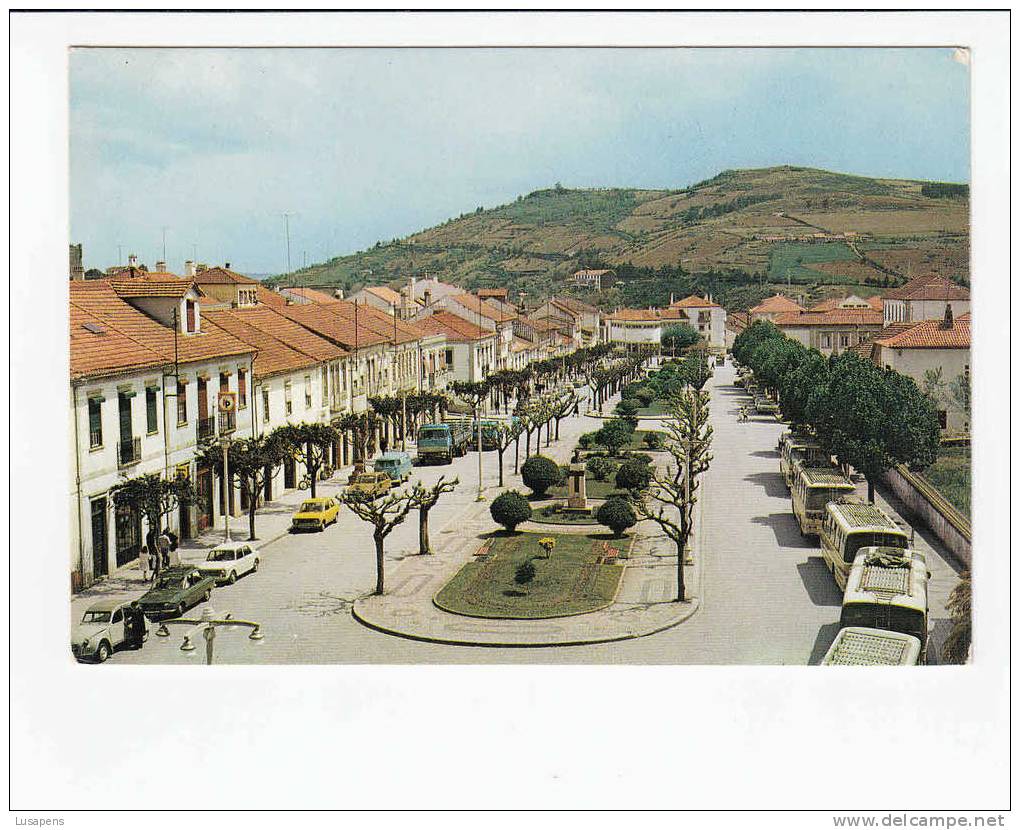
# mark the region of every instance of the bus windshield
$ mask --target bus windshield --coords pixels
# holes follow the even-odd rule
[[[844,494],[845,491],[822,487],[814,487],[807,490],[805,501],[805,509],[809,510],[818,511],[824,510],[827,503],[836,500],[839,496]]]
[[[840,622],[842,627],[862,627],[877,628],[917,636],[923,643],[926,638],[925,617],[922,611],[894,605],[884,604],[852,603],[843,606]]]
[[[897,533],[869,532],[851,533],[846,540],[843,559],[847,563],[853,563],[859,549],[863,547],[876,546],[882,546],[900,549],[906,549],[908,545],[906,537]]]

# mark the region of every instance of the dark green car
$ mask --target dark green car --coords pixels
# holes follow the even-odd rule
[[[197,568],[190,566],[176,566],[160,573],[153,587],[138,600],[145,615],[150,618],[183,616],[188,609],[210,598],[215,584],[213,576],[204,576]]]

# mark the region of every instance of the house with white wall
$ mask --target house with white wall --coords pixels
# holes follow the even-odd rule
[[[951,309],[954,318],[958,318],[970,311],[970,301],[969,290],[944,277],[930,275],[916,278],[899,287],[885,293],[882,298],[883,304],[883,320],[886,325],[902,322],[917,322],[925,320],[942,318],[947,304]]]

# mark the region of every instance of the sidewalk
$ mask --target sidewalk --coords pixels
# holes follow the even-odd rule
[[[671,628],[693,616],[699,608],[701,547],[696,534],[693,566],[687,572],[687,603],[674,603],[676,559],[673,545],[651,522],[641,522],[635,529],[631,548],[614,602],[600,611],[565,617],[537,620],[505,620],[467,617],[443,611],[432,600],[451,577],[471,559],[482,542],[482,536],[494,529],[486,501],[474,506],[456,519],[460,535],[456,543],[427,557],[415,556],[406,558],[393,568],[388,578],[389,590],[383,596],[370,596],[357,600],[352,607],[353,618],[374,630],[411,639],[453,645],[501,647],[546,647],[602,643],[643,637]],[[588,415],[563,421],[560,439],[541,452],[561,463],[568,460],[577,436],[593,427]],[[508,488],[521,487],[519,475],[508,477]],[[550,532],[572,532],[568,527],[541,526]]]

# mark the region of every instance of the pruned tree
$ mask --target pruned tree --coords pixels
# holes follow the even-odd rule
[[[112,487],[110,491],[113,504],[117,507],[127,507],[146,517],[150,532],[156,537],[162,532],[164,519],[183,504],[188,504],[194,501],[194,490],[189,479],[183,476],[167,479],[158,473],[151,473],[128,479]],[[159,570],[159,557],[156,557],[156,570]]]
[[[671,440],[667,446],[673,460],[664,472],[656,471],[652,476],[644,498],[635,501],[635,508],[641,517],[654,521],[675,544],[677,553],[677,601],[683,602],[686,598],[684,571],[687,547],[693,527],[693,515],[701,483],[700,477],[709,468],[712,458],[710,452],[713,430],[709,422],[709,395],[706,391],[690,389],[677,396],[672,403],[672,411],[664,423]]]
[[[509,422],[499,424],[495,431],[495,438],[498,461],[498,487],[504,487],[504,454],[511,444],[517,442],[523,430],[523,424],[520,418],[515,418]]]
[[[383,595],[385,586],[385,539],[395,528],[404,522],[408,514],[415,506],[411,493],[403,491],[393,492],[381,499],[373,499],[369,494],[354,490],[346,490],[338,497],[356,517],[374,526],[373,537],[375,545],[377,574],[375,595]]]
[[[241,490],[248,504],[249,540],[256,540],[256,515],[260,498],[268,481],[283,462],[285,449],[273,432],[267,435],[244,439],[235,439],[229,444],[228,461],[230,474],[237,477]],[[223,475],[223,449],[216,441],[203,444],[199,449],[198,458],[200,464],[212,468],[221,479]]]
[[[316,484],[321,470],[327,466],[331,447],[340,436],[339,432],[333,425],[318,423],[303,423],[295,425],[286,425],[279,427],[271,433],[271,437],[303,464],[309,476],[311,496],[316,497]]]
[[[578,401],[577,396],[571,391],[558,396],[551,404],[552,416],[555,420],[555,439],[559,441],[560,425],[561,420],[569,415],[573,410]]]
[[[412,508],[419,510],[419,555],[427,555],[432,553],[429,534],[429,512],[438,502],[443,495],[453,491],[459,483],[459,477],[449,481],[445,481],[445,476],[441,476],[437,482],[432,487],[425,487],[420,481],[416,482],[414,487],[409,494]]]

